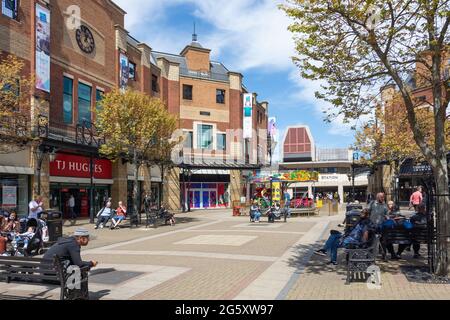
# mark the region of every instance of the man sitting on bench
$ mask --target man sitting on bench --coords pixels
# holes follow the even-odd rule
[[[355,227],[348,235],[344,235],[340,232],[332,230],[330,236],[325,245],[322,249],[315,251],[315,254],[323,256],[326,256],[328,251],[330,251],[331,258],[331,262],[329,264],[337,265],[337,256],[338,248],[360,248],[368,245],[370,241],[370,234],[375,228],[373,224],[369,218],[370,214],[369,209],[364,209],[361,213],[361,219]]]
[[[417,206],[417,211],[410,219],[411,223],[413,224],[413,228],[422,228],[427,226],[427,220],[426,205],[422,203]],[[413,245],[414,255],[414,259],[418,259],[420,256],[420,243],[418,242],[413,242],[412,247]],[[411,246],[409,245],[399,245],[397,256],[400,258],[405,249],[406,249]]]
[[[99,262],[93,261],[86,262],[82,260],[81,255],[81,246],[87,246],[90,240],[89,231],[85,229],[77,229],[73,237],[59,239],[57,243],[52,246],[45,254],[43,259],[53,260],[54,256],[57,256],[66,263],[66,266],[72,265],[77,266],[81,268],[88,267],[89,269],[97,266]]]

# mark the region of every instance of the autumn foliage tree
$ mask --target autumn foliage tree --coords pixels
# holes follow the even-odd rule
[[[166,105],[159,99],[150,97],[143,93],[131,90],[121,91],[117,89],[104,95],[97,115],[97,126],[100,134],[105,137],[106,143],[100,147],[101,154],[112,159],[122,159],[134,164],[134,187],[133,191],[134,207],[134,213],[137,214],[139,206],[138,199],[138,177],[140,168],[144,165],[157,164],[161,161],[170,161],[165,156],[176,144],[168,141],[176,128],[177,119],[167,111]]]
[[[29,112],[30,108],[31,95],[31,91],[33,87],[33,82],[31,78],[23,75],[24,63],[13,55],[9,55],[7,58],[0,60],[0,153],[10,153],[19,151],[25,147],[32,139],[31,129],[27,115],[23,112]]]
[[[395,85],[399,92],[406,111],[407,121],[414,140],[421,153],[433,169],[437,198],[438,238],[436,262],[436,274],[448,275],[449,243],[449,227],[450,207],[449,186],[446,139],[445,132],[446,112],[450,99],[449,76],[446,70],[449,48],[450,2],[446,0],[288,0],[288,4],[280,7],[294,20],[289,29],[294,35],[298,55],[293,59],[304,78],[322,82],[322,88],[315,96],[331,103],[328,115],[329,121],[340,115],[347,119],[354,119],[373,112],[373,99],[380,88],[389,84]],[[429,89],[432,93],[431,103],[434,140],[429,141],[421,129],[409,80],[412,75],[418,76],[417,83],[420,87]]]

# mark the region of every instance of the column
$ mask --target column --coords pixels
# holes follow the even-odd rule
[[[234,201],[239,201],[240,203],[241,198],[243,195],[243,183],[242,178],[241,171],[237,170],[234,170],[230,172],[230,182],[231,180],[230,186],[231,192],[230,190],[231,198],[231,205],[232,207]]]
[[[338,186],[338,193],[340,200],[340,204],[343,204],[344,202],[344,188],[342,183],[340,182]]]
[[[167,170],[164,176],[163,187],[163,204],[167,205],[167,209],[170,211],[177,211],[181,209],[180,186],[180,168],[174,168],[170,170]]]
[[[122,201],[125,205],[127,202],[127,198],[128,194],[127,190],[128,184],[128,178],[127,165],[122,163],[121,161],[116,161],[118,162],[113,163],[113,180],[114,182],[112,186],[111,192],[111,196],[113,200],[113,203],[117,203],[118,201]]]

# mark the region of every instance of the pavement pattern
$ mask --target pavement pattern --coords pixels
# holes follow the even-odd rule
[[[409,259],[398,262],[379,263],[382,270],[382,287],[370,290],[364,280],[345,286],[345,271],[343,266],[331,267],[326,264],[327,259],[313,254],[323,244],[331,229],[337,229],[337,224],[343,221],[343,215],[293,218],[286,223],[249,223],[248,217],[233,217],[230,210],[210,210],[177,215],[177,224],[173,226],[161,226],[157,228],[123,228],[119,230],[96,230],[85,221],[78,221],[76,227],[66,224],[64,231],[68,236],[80,225],[91,231],[92,239],[88,247],[81,250],[84,260],[99,260],[99,266],[91,271],[89,282],[90,298],[96,300],[241,300],[370,299],[450,299],[450,284],[427,284],[411,282],[400,267],[410,264],[425,265],[425,260],[413,261]],[[8,284],[0,281],[0,299],[59,299],[59,289],[48,285]]]

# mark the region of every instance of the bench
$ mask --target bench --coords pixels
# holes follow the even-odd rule
[[[395,244],[400,245],[410,245],[416,243],[429,245],[429,243],[432,239],[430,236],[430,232],[428,226],[425,225],[421,226],[414,226],[414,228],[409,230],[404,228],[401,226],[396,225],[394,228],[389,228],[383,229],[381,241],[383,252],[383,259],[385,259],[387,253],[386,251],[387,245]]]
[[[347,272],[346,285],[350,285],[351,282],[354,278],[354,273],[367,273],[370,266],[376,265],[376,260],[378,253],[380,242],[380,235],[375,235],[374,239],[370,247],[366,248],[345,249],[347,268]]]
[[[0,280],[3,280],[7,283],[33,284],[38,283],[60,285],[60,300],[89,300],[88,283],[88,268],[84,268],[80,269],[81,273],[81,281],[79,289],[71,289],[70,285],[75,278],[67,270],[60,258],[55,256],[53,260],[47,260],[35,258],[21,257],[8,257],[0,256]]]

